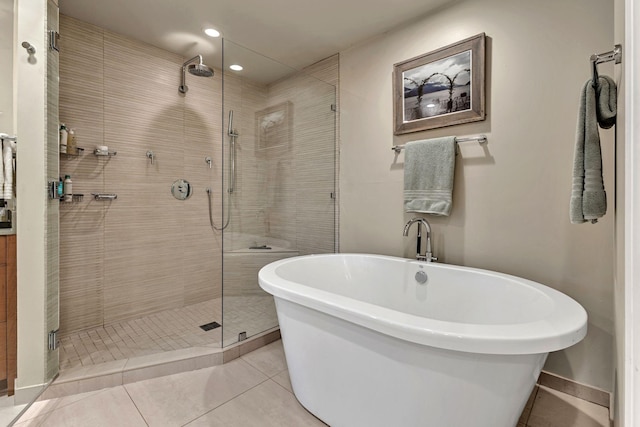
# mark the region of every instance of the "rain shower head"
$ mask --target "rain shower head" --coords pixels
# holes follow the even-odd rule
[[[179,92],[185,94],[188,90],[185,80],[186,79],[185,72],[188,68],[189,73],[196,76],[203,77],[212,77],[214,73],[213,69],[203,64],[202,55],[197,55],[184,63],[182,67],[182,73],[181,84],[179,87]],[[198,62],[197,64],[193,63],[197,60]]]
[[[210,77],[214,75],[214,73],[213,69],[203,64],[192,64],[188,65],[188,72],[193,75],[201,77]]]

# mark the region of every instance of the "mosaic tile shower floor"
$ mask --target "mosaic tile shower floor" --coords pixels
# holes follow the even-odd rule
[[[60,340],[60,370],[81,366],[88,366],[118,360],[193,347],[219,347],[224,336],[225,346],[237,341],[239,332],[246,332],[248,337],[278,325],[273,299],[270,295],[260,296],[225,296],[223,317],[221,299],[214,299],[177,309],[167,310],[139,318],[115,323],[63,336]],[[204,331],[200,326],[214,321],[223,324],[223,328]]]

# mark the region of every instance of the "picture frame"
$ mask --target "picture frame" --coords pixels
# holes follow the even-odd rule
[[[482,120],[485,120],[485,32],[413,58],[394,64],[393,77],[394,109],[394,134],[398,135]]]
[[[261,110],[255,113],[256,121],[256,149],[261,150],[265,150],[280,147],[289,147],[291,142],[292,134],[292,102],[286,101]]]

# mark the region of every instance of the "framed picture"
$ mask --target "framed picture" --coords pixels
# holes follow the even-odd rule
[[[260,150],[278,147],[289,147],[292,135],[292,102],[286,101],[256,112],[256,137],[257,141],[256,148]]]
[[[481,120],[485,120],[485,97],[484,80],[485,58],[485,34],[481,33],[475,36],[408,60],[395,64],[393,74],[394,108],[394,133],[397,135]]]

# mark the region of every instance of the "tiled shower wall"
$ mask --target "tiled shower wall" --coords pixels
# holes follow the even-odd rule
[[[179,93],[180,70],[185,58],[124,37],[62,15],[60,27],[60,121],[76,130],[77,145],[86,149],[79,157],[61,156],[61,174],[71,174],[74,193],[85,194],[81,202],[61,205],[60,231],[61,329],[62,334],[215,298],[221,296],[221,235],[209,227],[206,187],[212,187],[220,198],[221,88],[220,72],[212,78],[187,78],[190,89],[186,97]],[[186,201],[175,200],[170,191],[172,183],[179,178],[187,179],[194,187],[194,195]],[[119,197],[113,202],[95,201],[90,193],[115,193]],[[118,155],[111,157],[94,156],[93,148],[103,144]],[[210,170],[204,159],[208,156],[215,158],[215,168]],[[156,153],[153,165],[146,156],[148,149]],[[214,204],[216,220],[220,218],[219,204]]]
[[[82,202],[61,205],[60,232],[61,334],[72,332],[220,297],[222,290],[222,234],[212,230],[209,224],[206,187],[213,189],[214,222],[219,226],[222,218],[223,173],[227,163],[225,150],[223,172],[222,143],[229,143],[221,137],[222,97],[221,71],[217,70],[213,78],[187,77],[188,95],[179,95],[180,67],[186,58],[61,15],[60,94],[60,121],[76,130],[78,145],[86,150],[79,157],[62,156],[60,173],[72,175],[74,192],[85,194]],[[284,238],[302,253],[334,251],[334,200],[329,197],[334,188],[335,118],[329,104],[335,103],[335,87],[299,74],[269,86],[255,84],[232,74],[225,74],[225,112],[234,109],[238,139],[237,192],[232,198],[232,221],[227,231]],[[293,103],[293,146],[281,158],[272,153],[267,156],[255,150],[255,113],[285,100]],[[310,68],[310,72],[333,84],[338,75],[337,55]],[[192,198],[178,202],[169,192],[173,180],[185,178],[195,187]],[[93,156],[92,151],[98,145],[105,145],[118,154],[110,158]],[[118,199],[112,202],[94,201],[90,193],[117,193]],[[152,166],[145,154],[150,149],[157,155]],[[265,192],[265,181],[281,187]],[[212,170],[204,161],[207,156],[214,158]],[[305,227],[298,231],[301,220]]]

